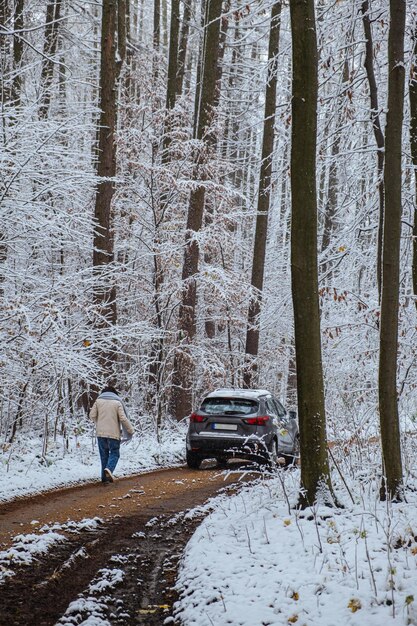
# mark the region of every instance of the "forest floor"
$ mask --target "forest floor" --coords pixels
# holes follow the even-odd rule
[[[109,485],[98,483],[47,492],[40,495],[22,498],[0,505],[0,579],[2,603],[0,624],[18,626],[91,623],[98,624],[152,624],[176,623],[169,619],[171,607],[175,599],[173,588],[176,579],[178,562],[187,541],[210,508],[206,500],[225,490],[233,491],[259,473],[250,473],[246,464],[235,464],[236,472],[222,472],[210,464],[198,472],[182,467],[156,471],[120,479]]]

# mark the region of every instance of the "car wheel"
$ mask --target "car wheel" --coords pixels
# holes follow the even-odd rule
[[[196,454],[190,451],[186,451],[186,458],[187,466],[192,469],[199,469],[202,459]]]
[[[218,466],[223,468],[227,466],[227,459],[224,457],[216,457],[216,459]]]

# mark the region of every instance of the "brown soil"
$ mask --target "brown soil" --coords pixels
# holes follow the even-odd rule
[[[65,612],[68,606],[80,593],[89,598],[88,587],[101,568],[118,568],[124,571],[124,582],[106,593],[103,618],[116,625],[145,624],[149,626],[164,623],[175,598],[174,585],[180,554],[199,520],[185,521],[182,515],[174,515],[202,504],[222,488],[237,489],[240,472],[231,474],[208,466],[198,472],[183,468],[163,470],[119,480],[108,486],[95,484],[51,492],[0,506],[0,540],[3,548],[10,545],[12,537],[18,533],[36,532],[37,527],[55,522],[78,521],[84,518],[100,517],[104,522],[98,530],[75,535],[68,533],[67,540],[30,565],[18,568],[15,575],[1,586],[0,625],[29,626],[53,626]],[[244,481],[253,478],[254,474],[244,473]],[[240,464],[233,468],[247,470],[247,466]]]

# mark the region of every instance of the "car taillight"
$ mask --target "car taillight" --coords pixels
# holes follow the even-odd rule
[[[267,416],[263,416],[251,418],[247,418],[243,420],[246,424],[253,425],[260,425],[260,426],[264,425],[268,422],[270,418],[266,415]]]
[[[190,416],[190,422],[196,422],[200,423],[204,421],[205,421],[206,418],[197,414],[198,413],[192,413]]]

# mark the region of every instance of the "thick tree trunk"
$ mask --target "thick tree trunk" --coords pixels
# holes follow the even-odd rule
[[[217,84],[215,98],[213,107],[218,107],[220,100],[223,69],[223,62],[226,46],[226,41],[228,26],[228,19],[224,17],[221,21],[221,28],[219,38],[219,52],[217,66]],[[213,317],[214,313],[214,306],[209,304],[212,299],[209,292],[212,289],[208,288],[205,294],[205,308],[207,317],[204,324],[206,337],[209,339],[214,339],[216,335],[216,322]],[[205,210],[205,216],[204,221],[206,227],[213,223],[213,209],[212,205],[206,205]],[[204,255],[204,261],[206,265],[211,265],[215,260],[213,252],[213,247],[207,249]],[[223,10],[226,12],[229,10],[230,6],[229,0],[225,1]],[[216,142],[216,149],[219,150],[218,142]]]
[[[254,292],[250,301],[248,312],[245,351],[248,361],[243,378],[244,387],[249,388],[257,382],[257,371],[256,358],[258,354],[260,327],[259,329],[266,252],[269,206],[270,206],[272,163],[274,146],[277,79],[277,68],[279,44],[281,6],[281,2],[279,1],[272,6],[270,28],[268,58],[268,70],[265,94],[264,125],[263,132],[262,157],[259,180],[256,224],[252,264],[252,271],[251,284]]]
[[[54,61],[54,57],[56,53],[58,42],[59,23],[62,0],[56,0],[48,3],[46,11],[46,18],[45,35],[41,73],[41,93],[39,111],[39,119],[46,119],[48,115],[51,99],[51,87],[53,79]]]
[[[318,291],[317,243],[316,145],[317,137],[317,93],[318,89],[317,66],[317,47],[314,8],[314,0],[290,0],[292,39],[293,77],[291,172],[292,215],[291,236],[291,262],[297,380],[298,409],[300,430],[301,460],[301,492],[299,504],[303,506],[313,505],[319,495],[331,492],[330,478],[327,454],[325,408],[321,350]]]
[[[415,297],[414,303],[417,309],[417,23],[413,30],[413,54],[411,68],[411,73],[409,87],[410,115],[410,142],[411,156],[414,169],[415,185],[414,220],[413,227],[413,240],[412,273],[413,293]]]
[[[401,148],[404,100],[405,69],[404,64],[404,40],[406,5],[405,0],[390,0],[390,23],[388,47],[388,107],[385,137],[385,166],[384,170],[385,206],[383,241],[381,310],[380,338],[379,387],[379,405],[384,472],[386,481],[381,490],[381,497],[401,498],[402,482],[402,468],[398,408],[397,383],[398,317],[399,309],[401,220],[402,208],[402,152]]]
[[[199,247],[195,236],[202,228],[205,198],[204,173],[204,162],[215,143],[215,136],[210,129],[216,100],[217,78],[217,71],[222,0],[207,0],[205,31],[202,60],[201,90],[196,93],[196,109],[197,113],[196,128],[196,139],[203,144],[196,155],[193,176],[197,184],[191,191],[189,204],[182,276],[183,288],[178,321],[178,333],[182,344],[175,353],[171,397],[171,413],[178,421],[191,412],[192,405],[193,360],[188,346],[192,343],[196,330],[195,308],[196,304],[196,281],[199,263]]]
[[[94,291],[94,301],[98,309],[98,315],[96,324],[97,328],[105,328],[116,323],[117,316],[116,309],[116,291],[114,278],[103,278],[103,269],[113,262],[114,252],[114,239],[111,206],[114,190],[114,183],[112,179],[116,176],[116,146],[115,137],[117,122],[117,84],[122,60],[120,50],[117,58],[116,34],[118,22],[118,0],[107,0],[103,4],[101,50],[100,85],[99,105],[101,112],[99,124],[99,145],[97,171],[99,182],[97,188],[94,214],[96,227],[94,233],[93,266],[97,276]],[[101,358],[102,373],[106,376],[111,374],[114,355],[110,352],[102,353]]]
[[[377,146],[377,161],[379,204],[379,219],[377,245],[377,280],[379,299],[381,299],[382,279],[382,251],[384,208],[384,137],[380,121],[378,99],[378,90],[375,75],[373,59],[374,59],[374,50],[372,34],[371,21],[369,15],[369,0],[363,0],[361,7],[363,25],[366,42],[365,47],[365,65],[369,86],[371,109],[371,118],[375,139]]]

